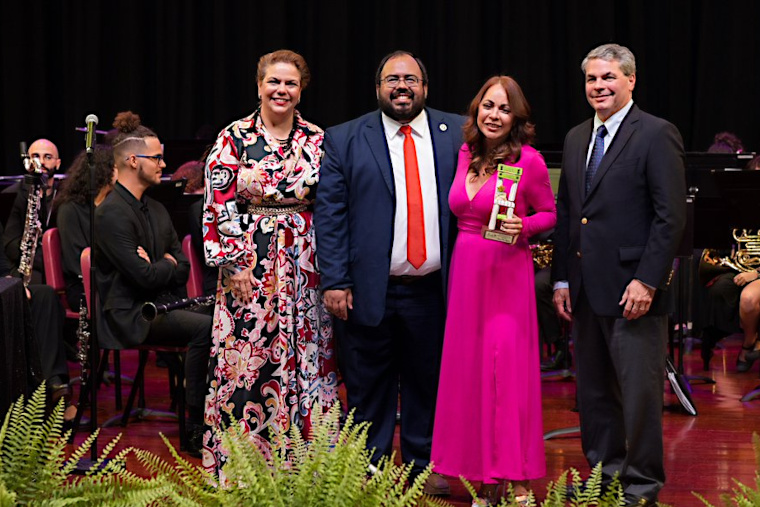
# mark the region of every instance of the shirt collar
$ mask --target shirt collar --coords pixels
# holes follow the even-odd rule
[[[114,190],[116,190],[129,204],[133,206],[142,207],[146,205],[145,194],[143,194],[142,198],[138,200],[131,192],[118,181],[114,184]]]
[[[597,114],[594,117],[594,134],[600,125],[604,124],[611,139],[614,137],[623,120],[630,110],[633,105],[633,99],[631,99],[625,106],[611,116],[603,123]]]
[[[401,127],[405,125],[391,118],[384,113],[381,113],[382,120],[387,140],[389,140],[398,135]],[[411,128],[413,132],[420,136],[423,136],[427,129],[427,115],[424,107],[423,110],[411,121],[407,123]]]

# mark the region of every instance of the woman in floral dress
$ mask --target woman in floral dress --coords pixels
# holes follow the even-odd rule
[[[258,63],[257,78],[260,106],[254,113],[229,125],[220,133],[208,157],[205,170],[205,198],[202,222],[206,264],[219,267],[209,378],[209,393],[206,397],[203,466],[219,473],[227,458],[215,431],[230,424],[233,417],[265,453],[270,453],[270,431],[288,432],[294,424],[306,434],[310,428],[312,409],[326,410],[337,397],[330,316],[324,309],[319,295],[312,213],[322,154],[323,129],[303,120],[295,108],[311,76],[303,57],[291,51],[281,50],[263,56]]]

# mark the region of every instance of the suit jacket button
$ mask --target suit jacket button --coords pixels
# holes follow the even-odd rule
[[[584,218],[581,219],[581,223],[584,225],[588,223],[588,219],[584,217]]]
[[[579,251],[577,251],[576,254],[578,258],[581,258],[582,256],[581,252]]]

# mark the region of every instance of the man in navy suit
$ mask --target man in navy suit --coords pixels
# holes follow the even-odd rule
[[[633,103],[632,94],[636,79],[635,59],[629,49],[612,43],[593,49],[582,62],[587,99],[597,114],[574,128],[566,135],[558,199],[553,270],[555,307],[562,318],[574,321],[578,405],[580,414],[582,447],[591,467],[601,461],[605,482],[619,472],[628,505],[653,505],[665,480],[662,433],[662,401],[667,332],[667,295],[663,293],[670,281],[671,265],[684,231],[686,212],[683,144],[676,126],[642,111]]]
[[[368,448],[376,448],[373,461],[391,454],[399,395],[401,399],[401,451],[405,462],[413,462],[413,478],[429,464],[435,403],[444,328],[446,273],[455,230],[448,206],[448,193],[455,174],[457,154],[461,144],[463,117],[424,107],[429,82],[424,64],[410,53],[399,51],[387,55],[381,62],[375,78],[379,110],[325,131],[325,150],[315,208],[318,259],[326,307],[335,317],[339,365],[346,386],[349,408],[354,409],[357,421],[370,421]],[[449,486],[443,477],[431,475],[424,488],[429,494],[448,494]]]

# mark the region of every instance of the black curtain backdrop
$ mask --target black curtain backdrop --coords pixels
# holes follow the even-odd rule
[[[634,98],[642,109],[672,121],[681,131],[688,151],[705,151],[717,131],[736,132],[748,150],[760,151],[760,137],[755,116],[759,111],[760,1],[704,0],[569,1],[527,0],[426,2],[410,0],[269,1],[74,1],[8,0],[0,8],[1,78],[0,174],[20,174],[19,143],[45,136],[59,145],[65,170],[84,145],[84,134],[75,131],[90,112],[100,117],[99,129],[108,130],[117,111],[131,110],[140,114],[144,124],[155,129],[163,142],[193,138],[200,127],[208,124],[215,133],[231,121],[250,113],[256,106],[255,67],[260,54],[284,47],[303,53],[314,76],[303,96],[300,111],[306,118],[326,128],[377,108],[373,80],[378,59],[395,48],[415,52],[427,65],[430,76],[428,105],[448,111],[463,112],[484,80],[497,72],[512,75],[521,84],[533,109],[540,149],[560,149],[566,130],[593,114],[585,99],[580,62],[589,49],[611,40],[629,46],[637,57],[637,81]]]

